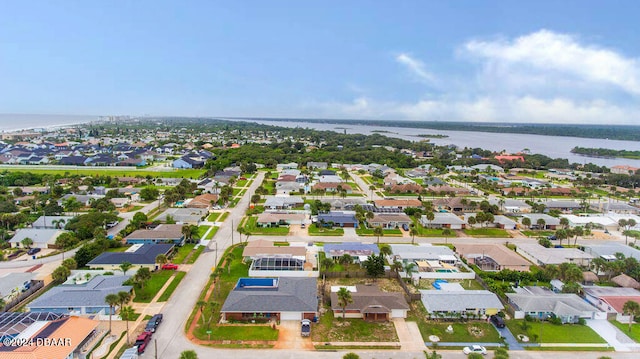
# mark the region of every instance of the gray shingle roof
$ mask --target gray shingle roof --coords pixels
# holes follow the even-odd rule
[[[129,292],[133,286],[126,286],[121,284],[132,276],[129,275],[107,276],[98,275],[87,283],[78,285],[60,285],[51,289],[33,301],[29,306],[32,310],[35,308],[49,308],[60,307],[64,308],[73,307],[101,307],[108,306],[105,302],[106,295],[111,294],[116,294],[121,291]]]
[[[428,312],[440,311],[445,312],[454,311],[461,312],[470,309],[487,309],[491,308],[502,309],[504,308],[502,304],[496,295],[490,291],[482,290],[448,291],[427,290],[420,290],[422,297],[422,301]]]
[[[515,305],[520,310],[526,312],[552,312],[558,315],[575,315],[590,311],[598,311],[575,294],[545,294],[541,295],[527,294],[520,294],[508,293],[506,295],[511,303]]]
[[[88,265],[112,264],[116,264],[118,265],[126,261],[135,265],[146,264],[155,264],[155,259],[158,254],[166,254],[175,246],[172,244],[144,244],[136,252],[107,252],[103,253],[88,263]]]
[[[284,311],[303,312],[316,312],[318,307],[317,290],[317,282],[315,278],[289,278],[283,277],[278,279],[278,285],[277,289],[249,289],[235,288],[228,296],[221,310],[223,312],[280,312]]]

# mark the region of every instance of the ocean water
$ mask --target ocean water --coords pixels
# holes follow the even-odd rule
[[[18,130],[40,128],[47,128],[91,122],[99,120],[100,116],[78,115],[47,115],[25,114],[0,114],[0,132],[9,132]]]

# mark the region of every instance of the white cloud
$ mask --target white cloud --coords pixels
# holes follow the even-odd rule
[[[425,69],[424,63],[419,60],[414,58],[408,54],[402,53],[396,56],[396,61],[404,66],[411,71],[411,72],[419,81],[424,82],[431,83],[435,81],[435,77],[429,72]]]
[[[487,41],[475,40],[467,42],[463,47],[466,53],[485,62],[485,70],[490,72],[507,74],[515,72],[516,76],[533,73],[538,76],[543,76],[555,82],[557,76],[571,76],[578,80],[600,85],[605,84],[611,85],[633,95],[640,95],[640,60],[627,57],[614,51],[597,46],[581,43],[577,37],[545,30],[540,31],[516,38],[512,41],[506,40],[499,40]]]

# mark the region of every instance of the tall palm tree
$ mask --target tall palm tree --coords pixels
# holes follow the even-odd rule
[[[131,319],[132,321],[135,314],[135,313],[134,309],[130,306],[122,306],[120,310],[120,316],[126,323],[127,343],[128,345],[130,342],[129,332],[129,328],[128,324]]]
[[[186,350],[180,353],[179,359],[198,359],[198,357],[197,353],[193,350]]]
[[[114,311],[114,308],[119,304],[120,300],[119,296],[116,294],[108,294],[105,298],[105,303],[109,305],[109,331],[111,334],[112,326],[112,315]]]
[[[384,234],[383,229],[379,226],[378,226],[373,229],[373,233],[377,238],[377,244],[381,243],[380,242],[380,237],[385,235]]]
[[[416,268],[417,267],[415,263],[413,262],[408,262],[405,264],[404,265],[405,279],[411,278],[411,274],[417,271]]]
[[[345,319],[346,311],[346,306],[351,303],[353,302],[353,300],[350,292],[346,287],[342,287],[338,290],[337,294],[338,302],[339,305],[342,309],[342,315],[343,319]]]
[[[637,302],[633,301],[629,301],[625,302],[623,306],[623,313],[627,314],[630,316],[629,321],[629,332],[631,332],[632,326],[632,324],[634,320],[634,318],[640,315],[640,306]]]
[[[414,227],[416,226],[412,226],[409,232],[412,238],[412,244],[415,244],[415,236],[419,234],[418,230]]]

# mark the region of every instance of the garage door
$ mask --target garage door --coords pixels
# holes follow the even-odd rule
[[[298,321],[302,319],[302,314],[299,312],[281,312],[281,320],[294,320]]]

